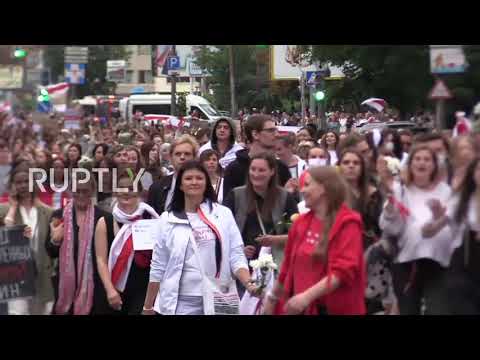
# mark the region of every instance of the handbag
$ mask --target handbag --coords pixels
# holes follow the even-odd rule
[[[235,280],[231,278],[229,279],[224,279],[212,277],[206,275],[200,258],[197,246],[196,241],[190,237],[188,240],[192,242],[192,246],[202,277],[202,285],[204,312],[205,315],[239,315],[239,306],[240,300],[238,294]]]

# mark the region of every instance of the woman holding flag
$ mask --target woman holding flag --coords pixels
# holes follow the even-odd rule
[[[427,238],[422,235],[422,229],[431,218],[430,206],[434,203],[446,204],[451,195],[451,189],[444,181],[438,182],[439,167],[436,155],[431,149],[425,146],[418,146],[412,150],[408,159],[405,182],[393,182],[393,178],[386,167],[379,168],[380,174],[388,190],[387,200],[380,218],[380,227],[387,237],[395,238],[397,250],[392,271],[394,287],[401,315],[420,315],[422,306],[422,297],[425,301],[427,314],[447,314],[447,295],[444,290],[445,274],[454,250],[452,231],[446,227],[431,238]]]
[[[151,254],[151,250],[135,251],[133,247],[132,226],[135,221],[143,219],[160,218],[153,208],[141,201],[141,182],[134,184],[135,174],[130,168],[118,175],[118,188],[116,194],[118,202],[113,209],[114,222],[112,232],[106,225],[105,219],[101,218],[96,226],[95,237],[96,258],[99,274],[106,292],[108,302],[111,308],[123,314],[137,314],[141,312],[149,277]],[[123,188],[128,188],[128,192],[119,192]]]

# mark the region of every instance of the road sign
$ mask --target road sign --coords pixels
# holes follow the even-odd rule
[[[85,71],[86,67],[85,64],[66,64],[65,67],[65,79],[67,83],[74,84],[84,84],[85,82]]]
[[[463,47],[460,45],[430,45],[430,53],[431,73],[436,74],[460,73],[465,72],[467,65],[465,55],[463,51]]]
[[[88,47],[66,47],[65,50],[65,55],[64,62],[67,64],[84,64],[88,63]]]
[[[52,108],[52,104],[50,102],[44,103],[46,102],[38,102],[37,106],[37,110],[38,112],[49,113]]]
[[[178,70],[180,67],[180,60],[179,56],[169,56],[167,60],[167,65],[169,70]]]
[[[80,47],[74,46],[76,47],[65,47],[65,55],[88,55],[88,47]]]
[[[194,61],[190,60],[189,63],[188,69],[190,77],[191,76],[201,76],[203,75],[203,71],[201,67],[197,65]]]
[[[107,79],[108,81],[117,82],[125,82],[126,78],[126,68],[127,66],[126,61],[122,60],[118,60],[116,61],[107,61]]]
[[[453,96],[450,91],[446,85],[442,80],[438,79],[437,80],[434,86],[429,95],[429,98],[433,100],[451,99]]]
[[[311,71],[307,71],[306,74],[307,85],[314,85],[319,84],[322,79],[331,75],[330,74],[329,68],[325,70]]]

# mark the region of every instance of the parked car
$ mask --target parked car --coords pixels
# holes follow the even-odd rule
[[[407,129],[415,133],[422,132],[426,132],[431,129],[424,127],[419,127],[416,123],[409,121],[395,121],[393,122],[376,122],[363,124],[361,127],[355,127],[355,131],[362,134],[372,131],[375,129],[379,129],[381,131],[387,128],[397,130],[403,130]]]

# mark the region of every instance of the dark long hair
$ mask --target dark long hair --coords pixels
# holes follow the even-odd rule
[[[13,165],[10,171],[8,182],[8,186],[7,187],[9,191],[11,190],[14,183],[14,179],[16,175],[22,173],[26,173],[30,178],[29,173],[29,169],[35,167],[35,165],[27,161],[23,161]],[[37,198],[38,194],[41,190],[39,189],[36,181],[34,181],[33,184],[33,193],[30,193],[32,199],[33,199]]]
[[[141,145],[141,154],[143,157],[144,163],[147,171],[154,172],[160,169],[161,165],[160,164],[160,154],[158,154],[158,158],[156,163],[151,163],[150,160],[150,152],[156,144],[154,142],[148,141]]]
[[[99,144],[96,144],[93,149],[92,154],[92,159],[95,159],[95,154],[98,148],[102,148],[102,150],[104,157],[107,155],[109,148],[109,147],[107,144],[103,143]],[[95,167],[99,167],[97,166],[99,165],[96,160],[95,161]]]
[[[328,146],[326,142],[326,139],[327,135],[331,133],[334,134],[336,140],[335,143],[335,150],[337,150],[339,143],[339,135],[334,131],[330,130],[326,132],[325,132],[321,139],[321,147],[322,147],[328,151]]]
[[[249,170],[253,161],[257,159],[261,159],[266,161],[270,169],[275,171],[268,184],[266,195],[264,199],[262,208],[260,210],[262,219],[267,220],[271,214],[274,207],[275,203],[279,198],[280,190],[278,183],[278,174],[277,163],[275,158],[272,153],[261,153],[254,156],[250,159]],[[246,191],[247,195],[248,213],[256,212],[256,194],[250,179],[250,175],[248,173],[247,180]]]
[[[82,156],[82,150],[81,145],[77,143],[74,143],[70,145],[69,144],[68,149],[66,155],[66,167],[69,168],[74,168],[78,167],[78,163]],[[78,159],[74,162],[71,161],[68,154],[69,150],[73,147],[75,147],[79,151],[79,155]]]
[[[209,177],[208,173],[199,160],[191,160],[184,163],[181,167],[178,173],[174,191],[171,204],[168,207],[168,211],[177,212],[181,212],[185,211],[185,194],[180,188],[182,181],[182,179],[186,171],[192,170],[196,170],[202,172],[206,179],[206,187],[203,201],[210,200],[210,206],[212,206],[212,203],[217,202],[217,198]]]
[[[382,131],[381,135],[381,140],[378,147],[381,148],[385,143],[388,136],[391,135],[393,136],[392,142],[394,146],[392,153],[397,159],[402,160],[403,154],[403,148],[401,142],[401,138],[399,134],[396,130],[392,129],[386,129]]]
[[[454,218],[457,223],[461,223],[465,219],[468,209],[470,201],[469,201],[477,189],[475,182],[474,176],[476,167],[480,162],[480,157],[477,157],[468,167],[464,178],[460,186],[460,197],[458,205],[454,215]]]
[[[357,186],[359,190],[359,195],[354,202],[353,200],[354,198],[352,191],[349,191],[352,198],[351,201],[353,207],[363,215],[365,212],[368,199],[369,178],[364,158],[360,153],[355,150],[351,149],[347,149],[342,152],[338,161],[338,165],[341,166],[342,159],[348,154],[354,154],[358,158],[360,162],[361,168],[360,176],[357,182]]]

